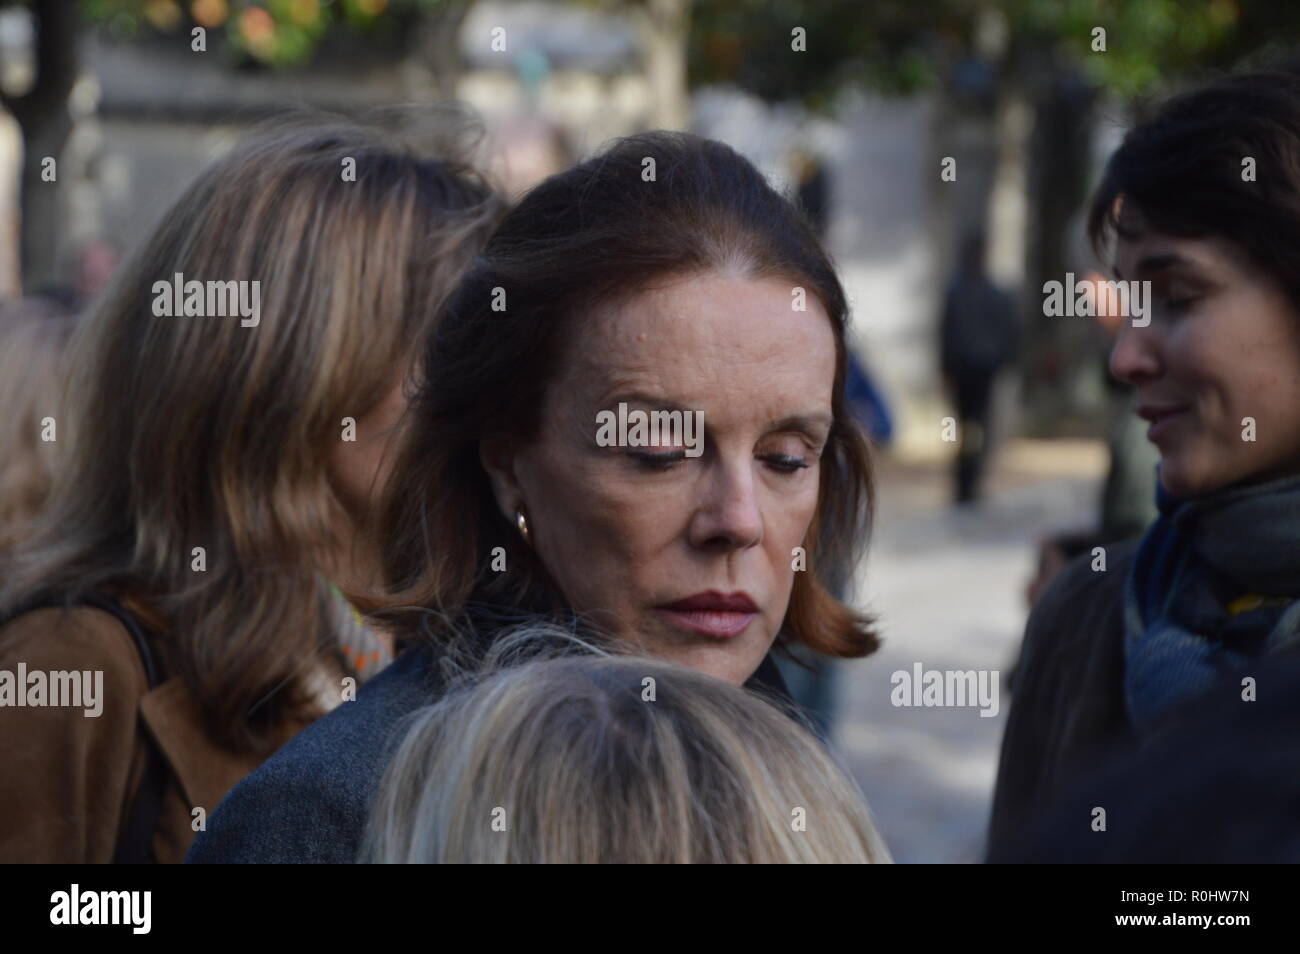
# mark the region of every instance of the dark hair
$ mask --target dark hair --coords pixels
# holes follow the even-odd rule
[[[1223,78],[1167,101],[1154,118],[1132,129],[1108,163],[1090,210],[1088,232],[1099,251],[1109,233],[1121,231],[1118,205],[1132,203],[1155,230],[1183,237],[1219,236],[1238,244],[1254,264],[1278,279],[1294,303],[1300,304],[1300,75],[1281,71],[1259,71]],[[1243,179],[1244,159],[1254,159],[1254,181]]]
[[[545,392],[571,340],[572,319],[591,307],[636,294],[659,279],[736,265],[752,276],[778,276],[808,286],[830,316],[837,352],[833,404],[834,422],[823,458],[818,508],[805,543],[809,569],[797,575],[782,637],[833,656],[863,656],[878,647],[870,620],[841,603],[829,590],[860,554],[869,530],[872,499],[869,447],[845,406],[847,302],[833,265],[800,213],[768,185],[754,166],[724,144],[681,133],[653,132],[618,140],[602,154],[540,183],[509,213],[451,298],[426,347],[406,439],[390,481],[382,531],[386,546],[385,575],[396,600],[458,614],[472,601],[555,614],[566,611],[562,593],[500,512],[479,459],[479,439],[500,432],[526,440],[538,431]],[[491,551],[499,546],[506,550],[508,574],[490,571]],[[508,310],[492,310],[496,288],[507,293]],[[654,182],[642,177],[653,158]]]

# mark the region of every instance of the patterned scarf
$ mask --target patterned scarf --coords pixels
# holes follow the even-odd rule
[[[1178,703],[1271,652],[1300,646],[1300,531],[1300,477],[1289,477],[1257,485],[1230,489],[1192,499],[1177,499],[1157,484],[1157,501],[1161,514],[1142,539],[1129,572],[1125,592],[1125,699],[1131,722],[1142,730]]]
[[[331,601],[344,675],[353,677],[359,687],[382,671],[393,659],[393,654],[365,621],[364,617],[335,584],[322,577]],[[328,679],[318,690],[318,696],[327,709],[334,707],[341,699],[337,686]]]

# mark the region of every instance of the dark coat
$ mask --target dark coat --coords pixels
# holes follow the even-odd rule
[[[1089,769],[1127,749],[1135,741],[1123,698],[1124,657],[1123,594],[1136,543],[1107,547],[1107,570],[1092,571],[1092,554],[1085,554],[1071,563],[1050,586],[1031,613],[1014,679],[1012,700],[1002,745],[989,834],[990,851],[996,853],[1015,847],[1027,835],[1031,821],[1050,806],[1051,799]]]
[[[355,701],[344,703],[294,738],[261,767],[228,794],[186,857],[186,863],[352,863],[358,856],[371,801],[378,788],[399,721],[418,708],[435,702],[442,692],[435,648],[424,644],[409,649],[359,691]],[[747,685],[789,697],[779,673],[769,655]]]

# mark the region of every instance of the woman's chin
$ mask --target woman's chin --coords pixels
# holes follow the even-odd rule
[[[670,661],[734,685],[741,685],[748,681],[762,661],[762,654],[756,659],[748,658],[751,654],[741,651],[742,647],[733,644],[729,646],[705,646],[677,647],[663,654]]]
[[[1191,498],[1203,495],[1214,488],[1207,483],[1203,475],[1198,476],[1188,468],[1166,458],[1162,458],[1160,470],[1160,482],[1168,493],[1179,498]]]
[[[1209,466],[1203,461],[1197,461],[1189,454],[1167,454],[1161,457],[1160,470],[1160,481],[1166,491],[1178,498],[1194,498],[1204,496],[1224,488],[1245,478],[1245,474],[1235,475],[1221,467]]]

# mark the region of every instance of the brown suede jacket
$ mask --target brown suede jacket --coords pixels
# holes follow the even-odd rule
[[[0,774],[0,862],[110,862],[144,775],[149,743],[156,743],[165,760],[166,778],[159,821],[150,846],[154,862],[181,862],[196,834],[195,807],[209,817],[225,794],[264,759],[232,753],[211,740],[193,696],[180,679],[172,676],[165,639],[153,640],[162,673],[158,687],[150,690],[138,648],[121,622],[107,612],[91,607],[36,609],[0,627],[0,669],[17,675],[21,663],[28,671],[102,671],[101,714],[88,718],[83,707],[0,706],[0,747],[6,764]],[[306,724],[299,722],[286,726],[280,744]]]

